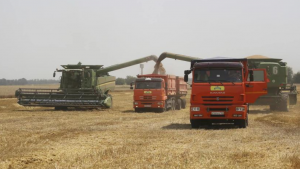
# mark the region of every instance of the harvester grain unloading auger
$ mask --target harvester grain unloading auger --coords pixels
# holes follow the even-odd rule
[[[189,62],[193,60],[199,60],[200,58],[188,56],[177,54],[166,52],[165,52],[161,54],[158,59],[156,63],[155,68],[152,74],[158,74],[160,71],[160,74],[164,75],[166,72],[164,68],[163,67],[161,62],[166,58],[172,58],[176,60],[186,61]]]
[[[152,55],[127,62],[110,66],[102,69],[102,65],[62,65],[63,69],[57,70],[54,72],[53,76],[55,76],[56,72],[62,72],[61,80],[59,89],[44,89],[22,88],[18,89],[15,94],[18,99],[18,103],[21,105],[26,106],[54,107],[61,110],[66,109],[69,107],[90,108],[108,108],[112,107],[112,96],[108,92],[114,89],[115,85],[115,77],[108,74],[108,72],[128,67],[134,65],[153,60],[155,63],[158,59],[157,56]]]

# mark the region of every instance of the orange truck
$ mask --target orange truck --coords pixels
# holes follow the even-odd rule
[[[134,98],[133,107],[136,112],[151,111],[162,112],[168,110],[175,110],[175,109],[179,110],[186,107],[186,102],[185,97],[187,94],[187,83],[185,83],[183,77],[180,77],[172,75],[146,74],[148,75],[138,75],[135,81],[134,86]],[[131,84],[131,90],[133,87]]]
[[[185,73],[184,79],[187,83],[188,78],[188,74],[192,73],[192,85],[190,103],[191,103],[190,110],[190,122],[192,128],[198,128],[201,126],[211,125],[213,123],[233,123],[241,128],[246,128],[248,125],[249,104],[255,102],[258,97],[267,94],[267,82],[269,82],[266,71],[265,69],[248,69],[248,60],[243,58],[241,59],[218,58],[195,60],[191,61],[191,66],[190,70],[186,70]]]

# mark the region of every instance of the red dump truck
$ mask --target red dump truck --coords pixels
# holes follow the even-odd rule
[[[134,98],[133,107],[136,112],[150,111],[154,111],[161,112],[168,110],[175,110],[175,109],[179,110],[186,107],[186,102],[185,97],[187,94],[187,83],[185,83],[183,77],[170,75],[146,74],[148,75],[138,75],[135,81],[134,86],[135,86],[134,91]],[[133,89],[133,86],[130,87]]]
[[[197,128],[204,125],[208,125],[214,123],[233,123],[241,128],[246,128],[248,124],[249,103],[253,103],[261,96],[267,94],[267,82],[269,82],[266,71],[265,69],[248,69],[248,60],[243,58],[241,59],[219,58],[211,58],[213,59],[194,60],[192,61],[190,70],[186,70],[184,80],[188,81],[188,74],[192,72],[193,78],[191,95],[190,104],[191,102],[190,113],[191,128]]]

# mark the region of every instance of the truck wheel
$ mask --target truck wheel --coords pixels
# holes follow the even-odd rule
[[[246,128],[248,125],[248,116],[247,114],[246,119],[238,119],[234,121],[234,125],[238,126],[240,128]]]
[[[177,102],[176,106],[176,110],[181,110],[181,104],[182,106],[181,99],[178,99]]]
[[[176,102],[175,99],[172,99],[172,110],[175,110],[176,106]]]
[[[251,113],[250,112],[250,106],[251,105],[247,104],[247,114]]]
[[[182,106],[181,106],[184,110],[186,107],[186,100],[185,99],[181,99]]]
[[[278,104],[277,105],[277,110],[287,112],[289,111],[289,95],[287,94],[282,94]]]
[[[141,110],[139,108],[135,108],[135,112],[140,113],[141,113]]]
[[[247,119],[243,120],[245,119],[241,120],[238,120],[238,124],[239,128],[246,128],[247,126]]]
[[[190,121],[192,129],[193,128],[199,128],[200,125],[199,124],[198,120],[193,120],[191,119]]]

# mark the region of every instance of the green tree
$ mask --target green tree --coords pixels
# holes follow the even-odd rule
[[[130,83],[134,82],[136,79],[136,77],[131,76],[127,76],[125,80],[126,84],[129,85],[130,85]]]
[[[291,82],[293,78],[293,69],[291,67],[287,67],[288,75],[287,74],[287,79],[288,83],[292,83]]]
[[[124,85],[125,83],[125,79],[123,78],[117,78],[116,81],[116,85]]]
[[[300,72],[296,72],[298,73],[294,74],[293,78],[293,82],[296,83],[300,83]]]

